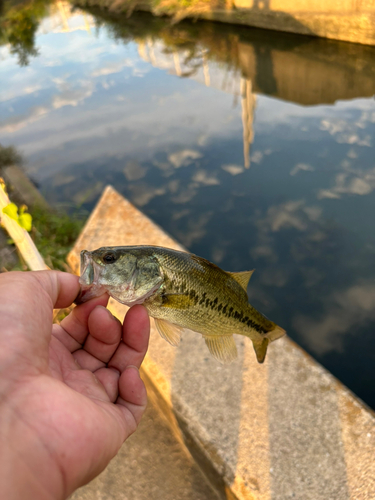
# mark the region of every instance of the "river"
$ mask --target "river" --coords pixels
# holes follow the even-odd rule
[[[375,47],[371,47],[213,23],[187,21],[173,25],[167,20],[142,13],[120,18],[94,11],[72,10],[67,2],[56,2],[40,22],[32,46],[23,52],[11,44],[0,46],[0,143],[17,147],[26,159],[25,169],[50,203],[92,210],[105,185],[110,184],[191,251],[233,272],[255,268],[248,292],[252,304],[287,330],[289,335],[368,404],[375,409],[375,265]]]

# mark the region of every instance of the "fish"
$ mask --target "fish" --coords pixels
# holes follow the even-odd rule
[[[143,304],[154,321],[157,329],[162,338],[174,346],[178,345],[184,330],[191,330],[202,335],[212,356],[222,363],[231,363],[237,356],[237,350],[233,334],[242,335],[251,339],[258,363],[264,363],[269,343],[283,336],[287,332],[254,308],[248,301],[247,287],[253,271],[235,272],[227,272],[205,259],[194,254],[156,246],[118,246],[114,247],[102,247],[94,251],[82,250],[81,255],[81,274],[79,281],[81,288],[76,304],[107,293],[117,301],[130,307],[136,304]]]

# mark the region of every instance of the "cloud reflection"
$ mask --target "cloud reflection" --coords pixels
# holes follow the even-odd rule
[[[372,282],[367,284],[358,284],[351,286],[340,292],[334,292],[329,296],[324,298],[325,304],[325,311],[318,320],[314,315],[305,315],[297,314],[293,320],[293,325],[297,332],[304,337],[307,344],[317,355],[322,355],[333,350],[342,350],[343,346],[343,335],[350,334],[353,328],[357,328],[375,320],[375,286]]]
[[[322,208],[317,206],[306,206],[305,200],[298,200],[296,201],[291,201],[278,205],[272,206],[268,209],[266,217],[260,220],[258,224],[259,226],[263,226],[263,231],[268,229],[273,232],[277,232],[284,228],[293,228],[299,231],[306,231],[308,227],[308,221],[314,221],[318,220],[322,212]]]
[[[201,153],[197,151],[188,149],[185,149],[172,154],[168,155],[168,160],[173,164],[175,168],[179,168],[183,166],[187,166],[190,165],[193,161],[202,157]]]
[[[297,163],[290,172],[290,175],[293,176],[297,174],[298,172],[303,171],[311,171],[311,172],[315,170],[313,166],[303,163]]]
[[[93,84],[89,81],[80,81],[77,85],[73,85],[61,79],[55,79],[54,82],[59,92],[59,93],[52,97],[49,104],[42,106],[36,106],[29,108],[25,114],[20,116],[12,116],[0,123],[0,132],[9,133],[14,133],[46,117],[52,110],[61,108],[67,106],[71,106],[75,107],[80,103],[92,95],[94,88]]]
[[[132,194],[132,200],[137,206],[142,207],[147,205],[151,200],[157,196],[163,196],[166,192],[166,188],[162,187],[154,187],[144,183],[135,184],[130,186],[129,188]]]
[[[212,186],[220,184],[220,182],[216,177],[215,175],[210,175],[207,171],[203,170],[199,170],[194,174],[193,179],[193,181],[200,184],[207,186]]]
[[[371,147],[372,144],[370,135],[363,131],[366,122],[370,116],[366,113],[361,115],[360,119],[355,122],[351,120],[339,119],[340,118],[322,119],[320,129],[327,131],[330,135],[334,136],[338,143],[355,144],[359,146],[366,146]]]
[[[22,116],[16,116],[6,121],[0,122],[0,132],[7,133],[12,133],[16,132],[29,125],[41,119],[46,116],[50,112],[50,108],[42,106],[36,106],[31,108]]]
[[[132,61],[130,59],[126,59],[122,61],[116,61],[105,65],[94,70],[91,74],[94,77],[102,76],[117,73],[121,71],[126,67],[131,67],[134,65]]]
[[[147,169],[140,164],[137,160],[131,160],[126,163],[126,164],[123,170],[125,176],[128,181],[136,181],[142,178],[146,175]]]
[[[94,88],[93,82],[87,81],[81,81],[79,86],[75,86],[67,82],[62,82],[57,84],[57,87],[60,92],[61,93],[53,97],[52,102],[52,106],[55,110],[65,106],[71,106],[75,107],[81,102],[92,95]]]
[[[341,198],[341,195],[345,194],[362,195],[369,195],[375,188],[375,167],[366,171],[360,170],[351,172],[341,173],[336,176],[334,188],[328,189],[320,189],[318,192],[318,199],[326,198],[337,199]]]
[[[242,166],[238,165],[230,164],[232,165],[223,165],[221,168],[225,171],[229,173],[234,176],[235,176],[244,172],[244,168]]]

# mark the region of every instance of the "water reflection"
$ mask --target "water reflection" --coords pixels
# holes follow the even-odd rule
[[[8,43],[11,54],[17,56],[18,62],[21,66],[25,66],[29,64],[30,58],[38,56],[38,51],[35,46],[35,35],[39,24],[39,20],[48,14],[48,2],[44,0],[38,0],[29,4],[13,7],[5,6],[3,2],[0,3],[0,46]]]
[[[186,22],[174,26],[162,19],[139,13],[120,22],[107,15],[69,10],[67,3],[54,4],[50,16],[42,21],[34,43],[40,54],[29,61],[29,68],[19,68],[17,57],[6,47],[1,48],[0,141],[19,146],[28,160],[27,170],[51,202],[73,202],[91,209],[106,184],[110,183],[191,250],[214,261],[231,271],[256,268],[249,293],[252,303],[284,327],[302,345],[374,407],[375,355],[374,325],[375,233],[373,224],[375,176],[374,151],[375,121],[373,48],[220,25]]]

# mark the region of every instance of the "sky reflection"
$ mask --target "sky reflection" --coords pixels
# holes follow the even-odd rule
[[[374,71],[368,61],[375,49],[281,34],[271,35],[253,30],[187,23],[171,27],[163,21],[137,16],[119,25],[109,22],[97,30],[93,16],[76,11],[68,20],[69,32],[56,9],[40,26],[36,41],[40,54],[26,67],[18,67],[16,58],[1,47],[0,143],[19,147],[27,159],[26,169],[50,203],[68,202],[91,210],[106,183],[116,188],[189,249],[232,271],[256,268],[249,290],[250,302],[287,329],[288,333],[361,397],[375,408],[375,338],[373,334],[375,323],[375,234],[373,218],[375,211],[375,130]]]

